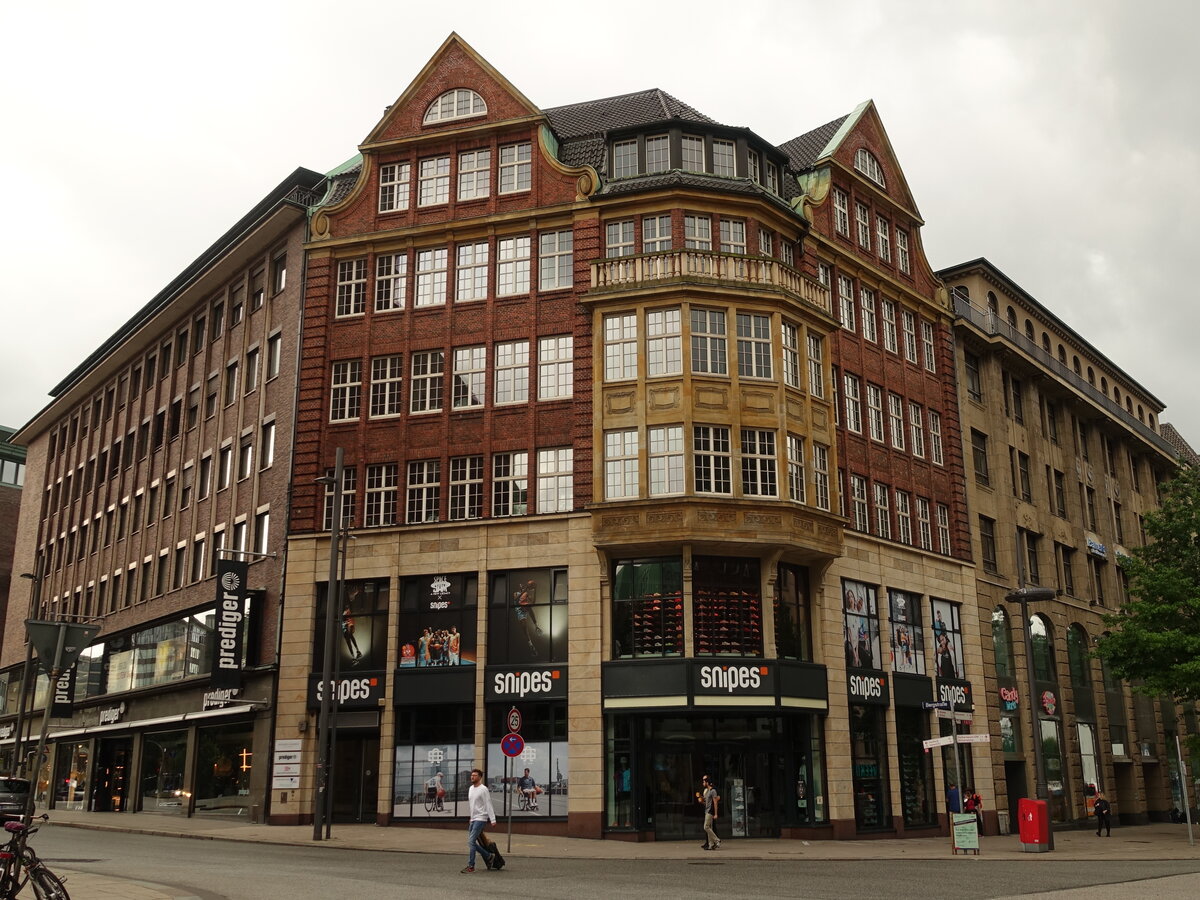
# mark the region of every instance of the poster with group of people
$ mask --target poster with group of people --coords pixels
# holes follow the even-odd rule
[[[880,646],[876,589],[872,586],[857,581],[843,580],[844,612],[844,629],[846,664],[848,668],[882,669]]]
[[[845,655],[847,668],[883,669],[885,664],[880,652],[880,629],[876,587],[849,579],[842,581]],[[889,658],[893,672],[926,675],[924,609],[921,595],[893,589],[888,589],[889,633]],[[962,680],[965,676],[960,609],[959,604],[939,599],[930,599],[928,630],[932,636],[934,676],[944,680]]]

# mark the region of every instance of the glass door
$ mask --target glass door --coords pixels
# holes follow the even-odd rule
[[[129,777],[129,767],[131,756],[131,737],[99,739],[93,781],[92,810],[96,812],[125,812]]]
[[[335,750],[331,785],[334,822],[375,823],[378,787],[379,739],[377,735],[366,736],[350,734],[338,734]]]

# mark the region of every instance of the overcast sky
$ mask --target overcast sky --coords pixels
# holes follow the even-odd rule
[[[0,152],[8,199],[0,224],[0,290],[5,315],[0,344],[0,425],[21,426],[49,402],[49,390],[296,166],[326,171],[345,161],[453,29],[535,103],[544,108],[659,86],[723,123],[747,126],[777,144],[875,100],[925,221],[923,241],[935,269],[985,255],[1168,406],[1164,418],[1200,447],[1200,396],[1196,375],[1200,311],[1193,282],[1200,232],[1200,68],[1196,64],[1200,5],[1189,0],[993,0],[728,2],[539,4],[459,1],[448,6],[394,2],[291,0],[183,3],[53,0],[44,4],[7,2],[0,14],[3,129]]]

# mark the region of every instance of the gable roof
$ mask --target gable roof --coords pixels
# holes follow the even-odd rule
[[[589,135],[599,135],[615,129],[634,128],[671,119],[715,125],[719,123],[661,89],[655,88],[632,93],[553,108],[544,111],[554,132],[563,140]]]
[[[803,171],[811,167],[815,161],[825,155],[827,147],[849,116],[839,118],[779,145],[779,149],[785,153],[794,167],[799,171]]]

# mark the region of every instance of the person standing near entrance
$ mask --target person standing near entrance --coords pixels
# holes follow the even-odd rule
[[[702,779],[702,791],[699,798],[704,807],[704,829],[706,836],[706,842],[700,846],[705,850],[719,850],[721,843],[713,828],[713,823],[718,814],[720,796],[712,785],[709,776],[705,775]]]
[[[1101,791],[1097,791],[1095,797],[1093,809],[1097,822],[1097,836],[1101,836],[1101,829],[1105,830],[1106,836],[1111,836],[1111,808],[1109,803]]]
[[[476,767],[470,771],[471,786],[468,795],[469,813],[470,817],[468,837],[469,858],[467,866],[460,871],[465,875],[475,872],[475,858],[477,852],[483,855],[486,866],[490,867],[493,854],[477,844],[480,835],[488,823],[495,825],[496,819],[488,787],[483,783],[484,779],[482,771]]]

